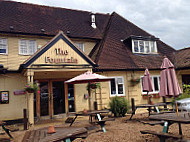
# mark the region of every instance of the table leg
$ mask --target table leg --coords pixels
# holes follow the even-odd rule
[[[9,129],[5,128],[5,126],[3,124],[2,127],[3,129],[11,139],[13,139],[12,135],[9,133]]]
[[[168,129],[169,125],[167,121],[164,122],[163,133],[168,133]]]
[[[67,142],[71,142],[70,138],[68,138],[64,141]]]
[[[179,129],[179,134],[182,135],[182,132],[181,123],[178,123]]]
[[[70,128],[76,119],[78,115],[77,114],[71,123],[70,126]]]
[[[152,107],[148,107],[149,115],[150,117],[151,108]]]

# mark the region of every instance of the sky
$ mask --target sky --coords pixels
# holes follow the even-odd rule
[[[15,1],[31,3],[50,6],[66,8],[72,9],[83,10],[92,12],[97,13],[109,13],[116,12],[125,18],[141,28],[151,34],[163,41],[167,44],[176,49],[181,49],[186,47],[190,47],[190,0],[13,0]]]

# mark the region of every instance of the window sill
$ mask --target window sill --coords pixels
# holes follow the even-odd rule
[[[137,54],[150,55],[157,55],[159,53],[146,53],[138,52],[134,52],[132,53]]]
[[[0,53],[0,55],[3,55],[8,56],[8,53]]]
[[[117,95],[110,95],[110,98],[118,96],[119,97],[125,97],[125,94],[119,94],[121,95],[115,94]]]

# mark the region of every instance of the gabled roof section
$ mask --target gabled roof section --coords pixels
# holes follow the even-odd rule
[[[20,67],[20,69],[26,68],[32,64],[34,62],[43,54],[55,44],[61,39],[67,44],[81,57],[90,65],[94,67],[96,66],[96,63],[91,60],[88,56],[72,43],[72,41],[66,36],[64,34],[61,30],[52,40],[45,45],[33,55],[24,62]]]
[[[177,66],[177,69],[190,69],[190,47],[186,48],[178,50],[177,50],[175,58],[175,63],[176,61],[175,65]]]
[[[91,56],[95,62],[99,65],[98,69],[101,71],[105,70],[144,70],[146,67],[150,69],[160,69],[163,57],[166,56],[171,60],[173,61],[173,54],[176,50],[162,42],[161,40],[157,39],[156,43],[157,41],[158,54],[154,55],[133,54],[131,49],[132,47],[131,43],[126,45],[123,41],[125,38],[133,36],[151,37],[154,36],[150,34],[119,15],[117,13],[113,12],[110,17],[109,22],[104,33],[103,39],[102,39],[101,43],[97,49]]]
[[[79,10],[73,10],[64,8],[56,7],[44,6],[35,4],[31,4],[18,2],[5,0],[0,0],[0,17],[1,21],[0,28],[0,32],[5,33],[11,33],[31,35],[50,36],[55,36],[60,30],[64,32],[69,37],[78,38],[101,39],[103,33],[102,32],[106,25],[110,14],[103,14],[97,13],[95,14],[96,18],[96,24],[97,28],[95,29],[91,27],[91,15],[90,17],[91,12]]]

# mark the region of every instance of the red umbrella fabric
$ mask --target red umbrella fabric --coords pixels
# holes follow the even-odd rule
[[[145,72],[144,76],[142,80],[143,84],[142,82],[143,92],[147,92],[147,96],[148,94],[148,93],[153,91],[153,89],[152,80],[148,69],[146,69]],[[151,103],[151,99],[149,95],[148,99],[149,97],[148,103],[150,104]]]
[[[160,96],[165,97],[175,97],[180,96],[178,95],[182,93],[182,92],[179,85],[175,71],[174,66],[169,59],[165,57],[163,60],[161,67],[161,70],[162,68],[160,79],[161,77],[160,84]]]
[[[84,73],[69,80],[64,83],[73,84],[78,84],[85,83],[100,82],[109,81],[112,79],[105,76],[90,72],[91,71],[88,71]],[[89,100],[89,110],[91,110],[91,90],[92,89],[88,88]]]
[[[86,83],[95,82],[99,82],[108,81],[112,79],[105,76],[90,72],[91,71],[88,71],[71,79],[65,82],[66,83],[75,84]]]
[[[148,69],[146,69],[145,72],[144,76],[142,80],[143,82],[143,87],[142,85],[143,89],[143,92],[152,92],[153,90],[152,80]]]

